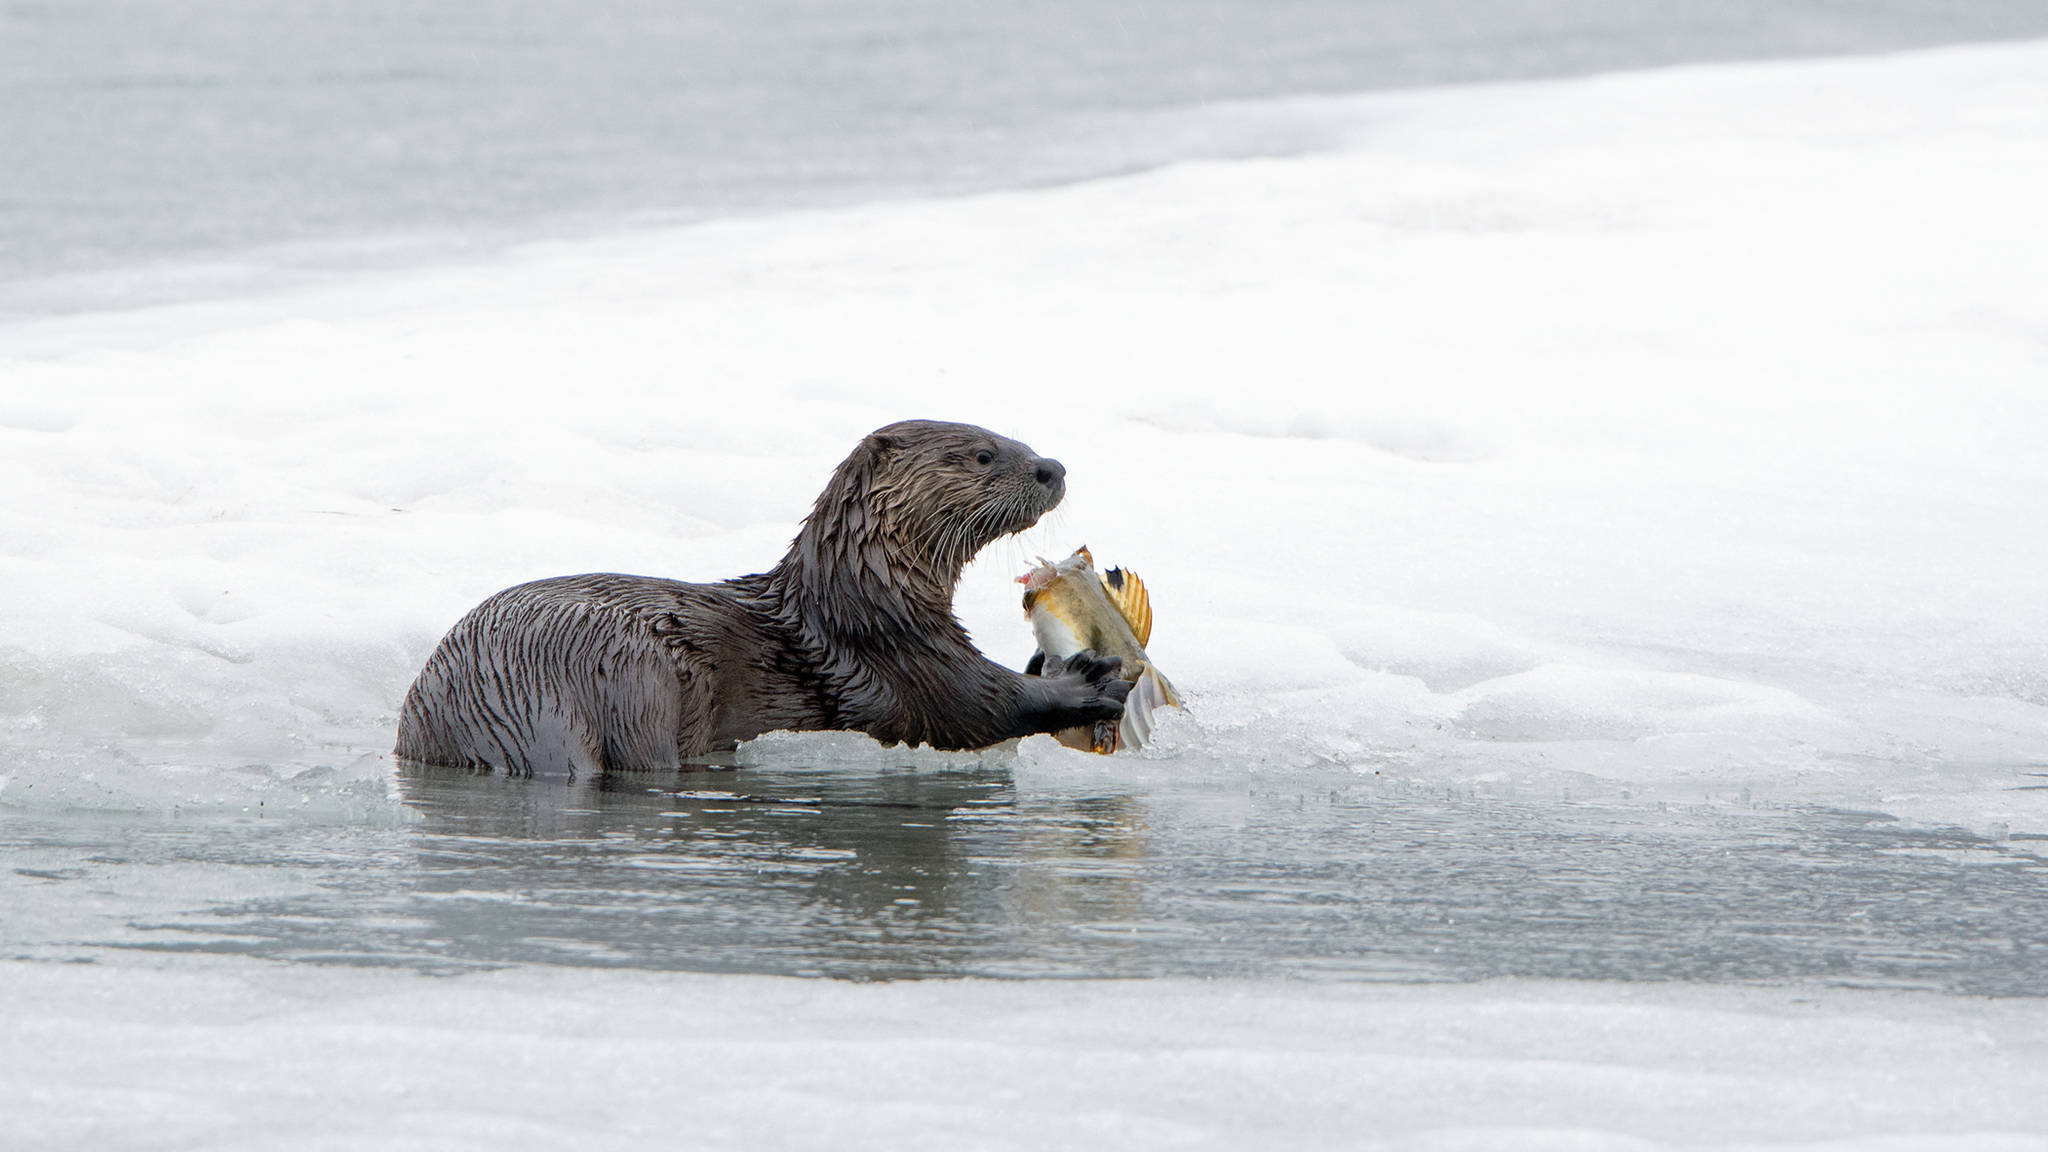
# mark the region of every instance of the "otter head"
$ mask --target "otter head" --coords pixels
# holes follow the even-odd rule
[[[906,420],[872,432],[836,470],[792,547],[792,556],[818,577],[833,569],[849,577],[895,583],[907,592],[941,593],[948,601],[960,568],[989,542],[1031,526],[1063,499],[1065,470],[1058,461],[1036,455],[1028,446],[972,425]]]

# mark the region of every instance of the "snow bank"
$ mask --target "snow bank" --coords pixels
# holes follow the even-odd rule
[[[1609,78],[1216,109],[1214,115],[1313,126],[1345,147],[1309,157],[1194,164],[1083,186],[760,219],[628,235],[264,298],[20,324],[0,329],[0,756],[0,803],[153,808],[244,805],[267,796],[317,808],[337,785],[376,788],[401,693],[438,634],[481,595],[542,574],[611,569],[712,580],[772,564],[830,468],[865,430],[910,415],[983,422],[1066,461],[1072,496],[1045,527],[994,548],[962,584],[960,613],[992,654],[1020,666],[1030,646],[1010,576],[1081,543],[1146,575],[1159,613],[1154,654],[1194,702],[1194,718],[1155,754],[1280,771],[1305,762],[1468,779],[1555,775],[1706,797],[1735,788],[2048,832],[2048,792],[2014,790],[2048,754],[2048,451],[2048,242],[2037,208],[2048,199],[2048,44],[2022,44],[1837,62],[1702,68]]]
[[[2048,1146],[2048,1102],[2037,1089],[2048,1072],[2048,1009],[2039,1004],[1888,994],[1528,983],[1393,987],[1179,982],[903,982],[883,984],[537,969],[449,978],[346,969],[309,983],[297,969],[225,964],[154,969],[8,964],[0,983],[0,1068],[9,1136],[21,1147],[277,1149],[806,1148],[1655,1149],[1659,1148],[2038,1149]]]

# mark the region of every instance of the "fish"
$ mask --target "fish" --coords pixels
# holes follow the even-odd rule
[[[1025,668],[1030,675],[1055,675],[1069,657],[1090,649],[1099,657],[1119,657],[1122,661],[1121,676],[1134,683],[1121,721],[1104,721],[1054,734],[1062,744],[1107,755],[1123,747],[1142,748],[1150,739],[1158,709],[1183,707],[1182,698],[1145,652],[1153,624],[1148,592],[1136,574],[1116,567],[1097,573],[1090,550],[1084,546],[1058,564],[1039,558],[1039,564],[1017,580],[1024,585],[1023,606],[1039,648]]]

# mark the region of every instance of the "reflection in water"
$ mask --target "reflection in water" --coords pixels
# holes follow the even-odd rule
[[[1115,779],[1112,785],[1016,777],[999,763],[898,769],[873,761],[609,776],[595,781],[521,779],[409,766],[396,779],[413,823],[380,828],[277,820],[0,820],[1,896],[0,953],[88,957],[111,947],[245,953],[293,961],[399,964],[435,970],[536,963],[883,978],[922,976],[1261,976],[1418,981],[1522,977],[1643,980],[1808,981],[1998,994],[2048,994],[2048,863],[2004,842],[1832,810],[1762,811],[1452,797],[1343,773]]]
[[[981,767],[935,773],[904,769],[852,774],[827,770],[688,771],[672,776],[620,772],[590,781],[511,778],[409,764],[398,777],[403,797],[422,814],[414,890],[441,936],[502,941],[501,960],[532,959],[535,947],[572,951],[583,962],[884,977],[1005,967],[1004,953],[1019,953],[1058,966],[1064,937],[1078,924],[1128,919],[1136,913],[1138,871],[1128,862],[1142,851],[1138,806],[1127,797],[1019,798],[1007,773]]]

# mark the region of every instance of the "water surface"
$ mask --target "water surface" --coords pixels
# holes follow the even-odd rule
[[[1645,981],[1794,982],[2004,995],[2048,993],[2048,863],[2019,846],[1852,812],[1478,798],[1333,772],[1231,780],[1152,779],[1125,789],[1019,778],[1000,764],[949,769],[838,765],[616,776],[585,783],[412,768],[398,779],[411,820],[377,825],[266,818],[126,821],[104,817],[0,818],[12,915],[2,948],[18,956],[107,960],[142,949],[245,954],[287,961],[411,966],[436,971],[534,963],[862,978],[1268,976],[1408,982],[1520,977]]]

